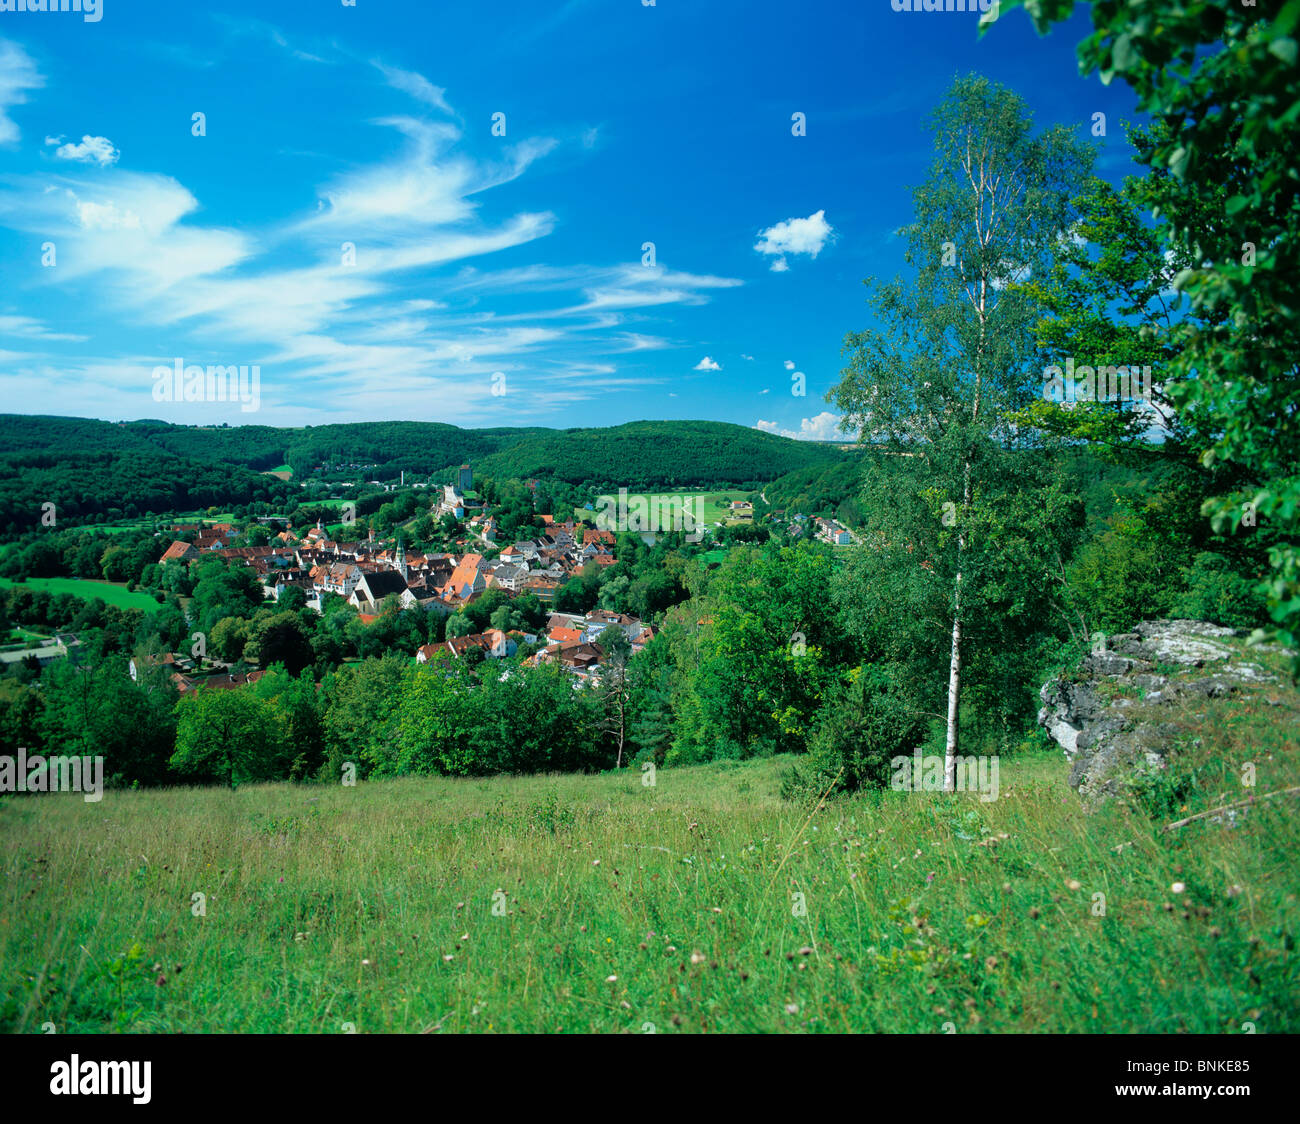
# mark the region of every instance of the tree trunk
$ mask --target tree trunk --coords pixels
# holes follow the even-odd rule
[[[961,652],[961,576],[959,571],[956,580],[956,590],[952,628],[950,674],[948,693],[944,792],[955,792],[956,766],[959,749],[959,730],[961,671],[962,667]]]

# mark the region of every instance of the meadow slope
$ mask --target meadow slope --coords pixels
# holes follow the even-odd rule
[[[1161,835],[1158,822],[1115,801],[1088,813],[1065,783],[1066,764],[1057,753],[1003,760],[1000,800],[884,792],[830,801],[818,811],[779,799],[783,759],[661,770],[651,788],[636,773],[471,780],[407,778],[342,787],[280,785],[110,793],[97,805],[74,795],[6,798],[0,808],[5,874],[0,910],[0,1029],[75,1031],[428,1032],[1109,1031],[1278,1032],[1296,1029],[1297,823],[1290,800],[1264,801],[1231,828],[1203,822]]]

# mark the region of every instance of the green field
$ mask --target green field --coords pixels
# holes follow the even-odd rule
[[[157,608],[157,603],[151,595],[138,591],[127,591],[125,584],[92,580],[91,579],[61,578],[29,578],[22,583],[16,583],[10,579],[0,578],[0,589],[22,584],[33,591],[44,590],[52,594],[68,593],[88,601],[98,597],[109,605],[124,609],[137,608],[147,612]]]
[[[831,801],[816,812],[778,798],[782,759],[660,770],[652,788],[636,773],[466,780],[408,778],[343,785],[111,792],[98,804],[74,794],[8,798],[0,804],[0,838],[8,875],[0,889],[0,1031],[128,1031],[453,1032],[1070,1031],[1239,1033],[1248,1021],[1264,1034],[1298,1029],[1296,853],[1300,822],[1283,800],[1260,804],[1232,830],[1203,821],[1172,835],[1115,801],[1090,814],[1065,784],[1066,762],[1056,753],[1003,761],[1000,799],[887,792]]]
[[[734,490],[717,492],[679,492],[645,493],[648,495],[680,496],[683,500],[689,497],[698,497],[692,513],[704,523],[710,525],[715,523],[732,521],[728,505],[733,500],[745,500],[752,494],[745,491]],[[600,512],[598,508],[593,510],[578,506],[574,509],[575,517],[594,524],[597,516]],[[666,505],[666,510],[675,514],[680,512],[683,505],[679,503]],[[655,504],[655,512],[661,510],[661,505]],[[617,494],[609,497],[617,503]]]
[[[156,524],[164,528],[175,523],[189,524],[200,523],[207,524],[233,522],[235,517],[230,513],[213,516],[190,513],[158,516],[152,519],[140,518],[119,520],[109,523],[90,523],[77,525],[77,529],[82,529],[97,533],[110,534],[123,533],[131,531],[153,530]]]

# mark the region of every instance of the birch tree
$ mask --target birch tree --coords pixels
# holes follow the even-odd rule
[[[911,490],[890,520],[882,519],[882,505],[868,497],[870,535],[865,549],[892,553],[931,592],[941,583],[947,636],[945,785],[953,789],[959,752],[964,664],[970,628],[988,605],[990,592],[1005,602],[1005,569],[1011,555],[1029,564],[1058,529],[1069,498],[1044,480],[1044,508],[1026,511],[1022,496],[1009,507],[1006,473],[1024,471],[1025,460],[1014,455],[1020,437],[1003,419],[1042,394],[1042,374],[1033,367],[1036,308],[1021,283],[1045,271],[1072,225],[1071,194],[1089,170],[1090,156],[1061,126],[1036,134],[1022,99],[982,77],[972,76],[956,81],[930,120],[935,155],[926,181],[913,189],[914,221],[902,231],[910,275],[880,286],[868,279],[876,327],[846,337],[849,365],[828,396],[844,414],[842,427],[883,452],[912,457]]]

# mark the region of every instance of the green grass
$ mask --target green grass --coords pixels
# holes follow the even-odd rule
[[[476,780],[405,778],[349,786],[268,786],[108,793],[98,805],[72,795],[8,798],[0,806],[0,844],[6,875],[0,891],[0,1030],[35,1032],[48,1020],[60,1031],[443,1031],[736,1031],[984,1031],[1237,1032],[1249,1021],[1263,1034],[1297,1030],[1297,814],[1285,798],[1261,803],[1231,829],[1203,822],[1161,835],[1160,821],[1116,800],[1089,813],[1065,783],[1066,763],[1056,752],[1002,761],[1000,799],[883,792],[830,801],[815,812],[778,798],[783,759],[660,770],[653,788],[634,773]],[[1295,779],[1294,712],[1272,712],[1273,732],[1256,720],[1225,727],[1216,754],[1250,753],[1259,766],[1259,792]],[[206,915],[194,916],[193,894],[206,894]]]
[[[124,609],[137,608],[148,612],[157,608],[157,603],[151,595],[138,591],[128,591],[123,583],[113,583],[94,579],[61,578],[28,578],[22,584],[33,591],[46,590],[52,595],[66,593],[88,601],[98,597],[109,605]],[[0,590],[17,584],[10,579],[0,578]]]
[[[685,497],[700,497],[699,502],[693,506],[693,512],[704,524],[712,524],[718,522],[740,522],[740,520],[732,520],[728,505],[733,500],[746,500],[751,493],[743,490],[737,490],[714,492],[665,492],[647,493],[645,495],[671,495]],[[599,512],[599,508],[589,510],[581,506],[574,508],[576,518],[594,522]],[[672,511],[680,510],[680,505],[672,505]],[[617,495],[609,497],[617,502]],[[660,508],[656,505],[656,513]]]

